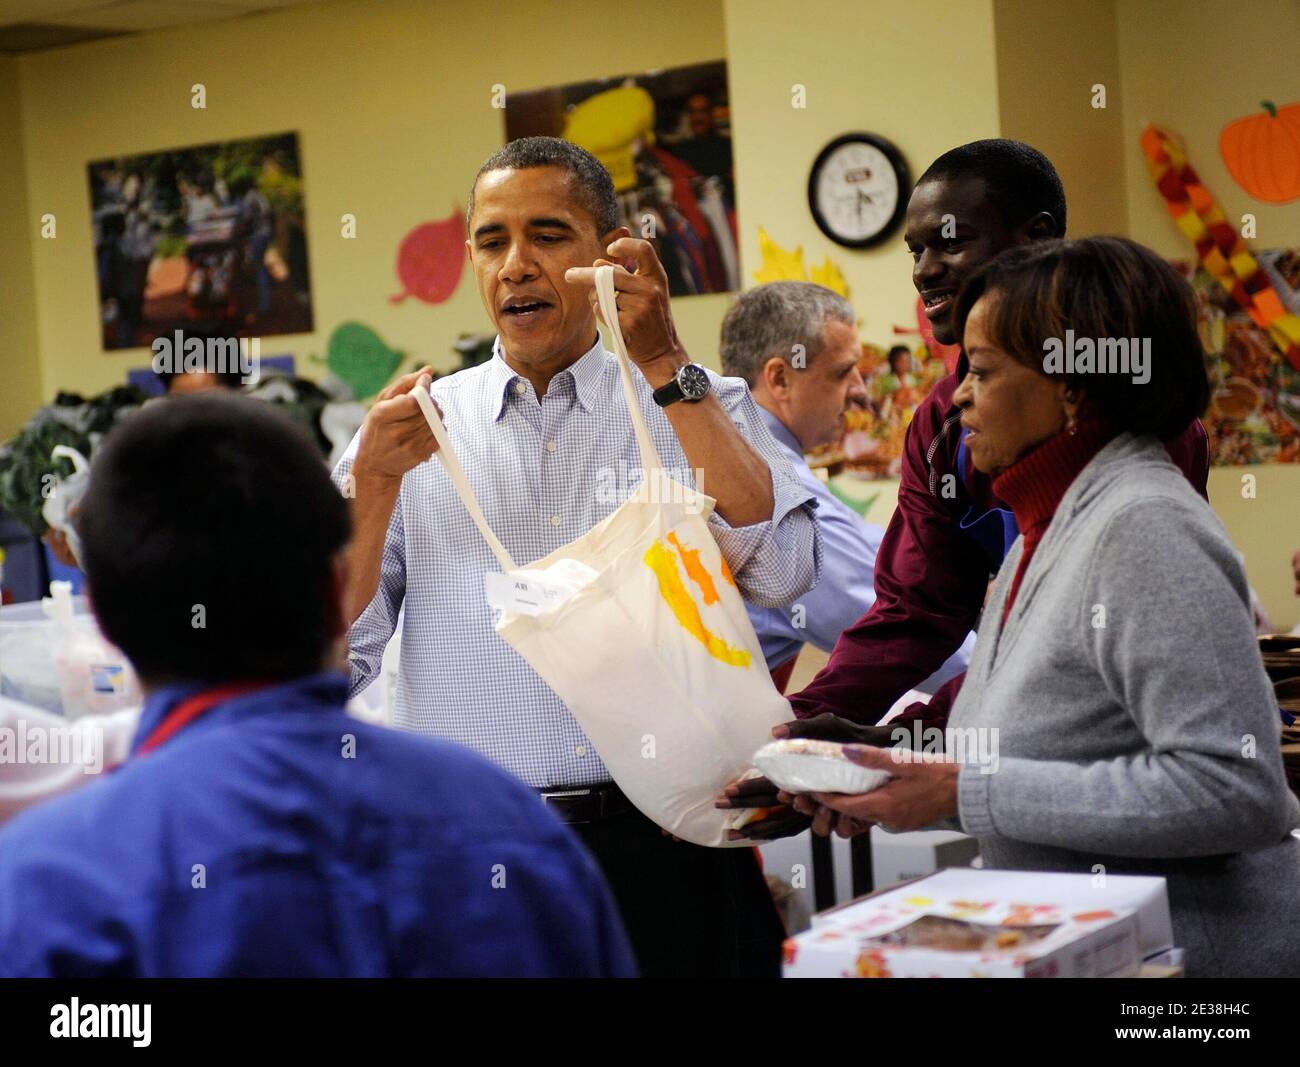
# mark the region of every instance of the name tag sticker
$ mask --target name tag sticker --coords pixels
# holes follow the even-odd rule
[[[555,609],[598,578],[598,571],[574,558],[562,558],[543,568],[485,573],[485,593],[490,606],[511,613],[525,615],[539,615]]]
[[[574,591],[570,585],[549,583],[536,577],[525,578],[516,573],[486,572],[484,578],[485,592],[489,605],[494,608],[516,614],[536,616],[565,602]]]

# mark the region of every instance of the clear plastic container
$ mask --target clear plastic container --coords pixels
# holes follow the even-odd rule
[[[52,582],[52,596],[42,601],[0,608],[0,695],[71,718],[90,713],[107,713],[140,704],[142,698],[138,682],[125,656],[102,636],[84,598],[72,596],[69,582]]]

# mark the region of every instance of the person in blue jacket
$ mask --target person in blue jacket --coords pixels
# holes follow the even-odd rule
[[[114,429],[97,458],[78,522],[93,605],[100,627],[131,659],[147,694],[129,760],[103,780],[22,813],[0,832],[0,975],[20,976],[631,976],[632,952],[611,896],[589,854],[526,786],[488,761],[454,744],[358,722],[346,715],[347,678],[339,666],[344,633],[342,553],[350,534],[349,510],[305,434],[267,404],[211,393],[144,408]]]

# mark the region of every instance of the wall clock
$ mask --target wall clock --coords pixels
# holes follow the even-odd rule
[[[871,133],[849,133],[834,139],[821,150],[813,164],[808,181],[808,199],[811,212],[819,228],[828,238],[845,247],[860,249],[871,247],[885,240],[902,221],[911,187],[910,175],[905,158],[890,141]]]

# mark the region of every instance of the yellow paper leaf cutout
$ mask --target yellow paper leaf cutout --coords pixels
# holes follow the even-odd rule
[[[763,228],[759,227],[759,244],[762,262],[759,270],[754,273],[754,280],[760,284],[776,281],[807,281],[807,273],[804,265],[802,247],[798,245],[793,252],[788,252],[771,239]]]
[[[656,575],[661,595],[670,607],[679,624],[705,646],[711,656],[728,665],[746,668],[750,666],[753,657],[747,650],[734,648],[722,638],[710,632],[705,626],[698,607],[684,583],[678,570],[676,555],[662,541],[655,541],[643,556],[645,562]]]
[[[849,289],[847,281],[839,268],[828,256],[824,261],[822,265],[811,269],[809,280],[833,291],[847,299],[849,295]]]

